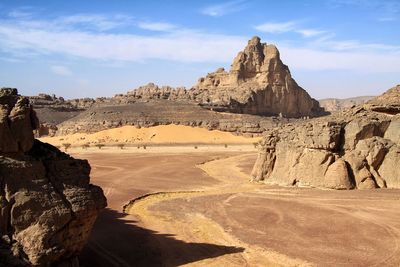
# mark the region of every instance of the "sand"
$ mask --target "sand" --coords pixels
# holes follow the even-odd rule
[[[95,225],[91,238],[81,257],[83,266],[301,266],[400,266],[400,190],[363,190],[341,191],[300,188],[284,188],[249,182],[249,174],[256,153],[207,153],[116,154],[111,153],[75,154],[89,159],[93,167],[92,182],[103,186],[110,207],[101,214]],[[130,202],[125,209],[125,214],[122,207]]]
[[[125,126],[106,130],[90,134],[78,133],[64,136],[48,137],[44,137],[40,138],[41,141],[49,143],[56,146],[62,147],[66,142],[74,146],[81,146],[84,144],[90,144],[92,145],[97,143],[108,144],[126,143],[127,144],[212,144],[252,144],[259,141],[261,137],[250,137],[238,136],[231,133],[217,130],[208,130],[204,128],[176,125],[164,125],[145,128],[137,128],[133,126]]]

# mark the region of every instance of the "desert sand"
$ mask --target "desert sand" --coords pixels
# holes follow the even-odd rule
[[[399,190],[345,191],[324,190],[308,188],[285,188],[250,182],[250,171],[256,157],[255,152],[243,153],[232,152],[196,153],[163,153],[151,154],[129,153],[99,153],[74,154],[74,156],[87,158],[92,166],[92,182],[102,186],[108,199],[108,209],[100,215],[89,242],[81,256],[82,266],[294,266],[398,266],[400,262],[400,229]]]
[[[40,138],[41,141],[49,143],[55,146],[61,147],[64,143],[69,143],[73,146],[80,146],[84,144],[94,144],[98,143],[109,144],[123,143],[130,144],[201,144],[251,144],[259,141],[260,137],[247,137],[235,135],[231,133],[217,130],[208,130],[204,128],[194,127],[179,125],[161,125],[147,128],[137,128],[134,126],[126,126],[110,129],[89,134],[85,133],[77,133],[63,136],[47,137]]]

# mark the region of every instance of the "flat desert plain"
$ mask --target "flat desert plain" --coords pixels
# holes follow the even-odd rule
[[[92,167],[92,183],[102,186],[108,200],[108,207],[98,218],[89,241],[81,256],[82,266],[318,266],[400,266],[400,190],[362,190],[340,191],[292,187],[288,188],[250,182],[250,172],[256,157],[256,150],[230,151],[215,150],[190,152],[184,149],[179,151],[165,149],[156,153],[136,153],[131,149],[121,153],[110,153],[111,150],[82,152],[78,150],[72,153],[75,157],[88,159]]]

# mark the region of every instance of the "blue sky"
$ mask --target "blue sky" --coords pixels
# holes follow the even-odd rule
[[[290,1],[244,0],[212,1],[169,1],[87,0],[83,1],[31,0],[0,0],[0,86],[17,87],[23,95],[34,95],[41,92],[52,93],[69,98],[82,97],[110,96],[127,91],[149,82],[165,85],[190,87],[196,83],[198,78],[220,67],[229,68],[234,57],[246,44],[248,39],[255,35],[260,36],[263,42],[276,44],[280,50],[282,59],[289,67],[295,80],[315,98],[337,97],[341,98],[362,95],[377,95],[400,82],[400,0],[319,0]]]

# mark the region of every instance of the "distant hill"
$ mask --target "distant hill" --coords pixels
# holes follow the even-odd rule
[[[324,110],[331,112],[342,111],[342,110],[350,108],[355,105],[361,105],[367,102],[373,98],[375,97],[373,96],[358,96],[360,97],[355,97],[342,99],[334,98],[328,98],[319,100],[320,106],[324,108],[326,109]]]

